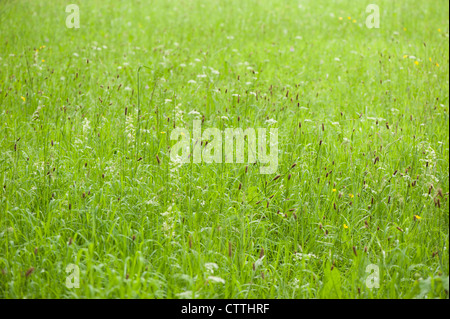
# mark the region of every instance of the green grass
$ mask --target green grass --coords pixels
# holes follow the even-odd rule
[[[187,1],[72,1],[80,6],[80,29],[69,29],[65,27],[67,1],[20,1],[0,2],[0,288],[1,298],[448,298],[449,254],[449,47],[449,7],[447,1],[277,1],[273,0]],[[170,161],[170,133],[174,126],[190,128],[195,117],[204,118],[203,128],[279,128],[279,164],[277,174],[261,175],[258,164],[175,164]],[[381,15],[380,30],[365,27],[367,4],[379,4]],[[72,263],[80,267],[80,289],[67,289],[65,267]],[[372,263],[380,268],[380,288],[368,289],[366,267]],[[140,98],[138,102],[138,67],[146,65],[140,72]],[[212,275],[224,279],[225,283],[208,278]],[[212,274],[208,262],[218,265]],[[194,109],[202,115],[189,114]]]

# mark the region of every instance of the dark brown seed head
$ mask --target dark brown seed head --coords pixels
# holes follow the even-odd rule
[[[132,238],[133,242],[136,238],[136,235],[133,235]]]
[[[229,257],[232,257],[232,245],[230,241],[228,244],[228,253]]]
[[[156,155],[156,159],[158,163],[159,164],[160,164],[160,160],[158,156],[159,155]]]
[[[262,247],[260,251],[260,256],[259,257],[260,259],[263,258],[264,254],[264,250]]]
[[[35,269],[34,267],[30,267],[26,272],[26,277],[28,277],[32,274]]]
[[[354,245],[353,248],[353,252],[356,257],[357,255],[358,257],[356,248]]]
[[[275,181],[281,177],[281,175],[278,175],[272,180]]]

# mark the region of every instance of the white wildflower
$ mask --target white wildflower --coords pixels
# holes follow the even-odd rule
[[[215,270],[219,268],[217,264],[215,263],[205,263],[205,267],[207,271],[208,272],[212,274],[213,274]]]
[[[225,284],[225,280],[219,277],[214,276],[210,276],[206,279],[212,282],[220,283]]]

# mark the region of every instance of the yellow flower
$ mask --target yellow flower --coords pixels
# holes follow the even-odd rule
[[[418,215],[414,215],[414,217],[416,220],[420,220],[422,218]]]
[[[358,21],[354,19],[353,22],[354,23],[356,23]]]
[[[44,58],[43,60],[42,58],[42,62],[45,62]]]
[[[403,30],[406,31],[407,31],[407,28],[404,27]]]
[[[403,58],[408,58],[408,55],[404,55]]]
[[[351,20],[351,17],[349,15],[348,20]]]
[[[26,101],[25,97],[21,96],[21,99],[24,101]]]
[[[439,27],[438,32],[441,32],[441,29]]]
[[[162,131],[161,134],[166,134],[166,132],[164,131]]]
[[[349,194],[350,199],[351,198],[354,198],[354,195],[353,194]]]
[[[343,225],[344,229],[348,229],[349,227],[345,224]]]
[[[339,17],[339,20],[343,20],[343,18],[341,17]]]
[[[436,66],[439,67],[439,65],[440,64],[436,63]]]
[[[419,62],[417,61],[413,62],[417,65],[419,65]]]
[[[432,62],[431,56],[429,59],[430,62]]]
[[[333,192],[336,192],[336,189],[332,189]]]

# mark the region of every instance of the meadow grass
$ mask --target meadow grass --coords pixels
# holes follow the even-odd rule
[[[449,6],[447,1],[313,1],[237,0],[71,1],[80,7],[80,29],[66,28],[66,1],[18,1],[0,2],[0,298],[448,298],[449,266],[449,89]],[[202,128],[279,128],[279,165],[276,174],[260,174],[260,164],[181,164],[170,161],[170,132],[176,127],[192,128],[193,119],[203,119]],[[365,24],[367,4],[376,3],[381,12],[380,29],[368,29]],[[73,263],[80,267],[80,288],[66,288],[66,266]],[[368,265],[379,266],[379,289],[366,286]]]

